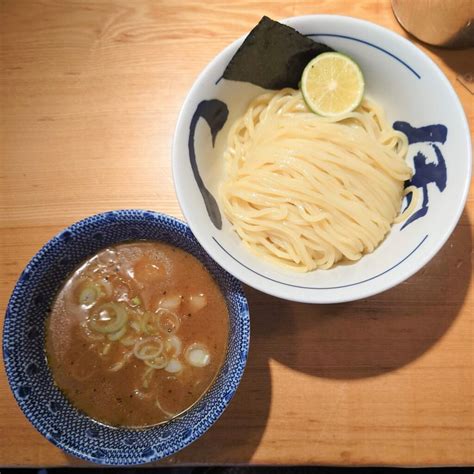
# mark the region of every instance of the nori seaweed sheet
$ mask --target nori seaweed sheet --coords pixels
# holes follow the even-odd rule
[[[288,26],[279,23],[264,16],[249,34],[227,66],[223,75],[225,79],[238,81],[249,82],[267,89],[277,90],[286,87],[297,88],[303,71],[308,62],[321,53],[334,50],[323,44],[317,43]]]

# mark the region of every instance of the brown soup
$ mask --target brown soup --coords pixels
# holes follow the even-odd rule
[[[187,410],[200,399],[209,387],[223,362],[227,345],[229,322],[225,300],[213,278],[197,259],[181,249],[162,243],[144,241],[118,245],[104,250],[89,259],[72,274],[58,294],[47,322],[46,341],[47,357],[56,383],[73,405],[91,417],[109,425],[134,427],[154,425],[171,419]]]

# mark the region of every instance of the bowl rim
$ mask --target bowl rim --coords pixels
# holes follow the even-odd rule
[[[231,51],[236,50],[247,36],[248,32],[244,34],[229,44],[208,62],[195,79],[182,104],[176,123],[172,144],[171,160],[174,187],[181,210],[196,238],[208,254],[221,266],[228,272],[249,286],[270,295],[290,301],[314,304],[333,304],[354,301],[370,297],[395,287],[412,276],[427,264],[435,256],[448,240],[457,225],[465,207],[470,187],[472,172],[472,146],[469,126],[464,108],[454,88],[440,67],[424,52],[408,39],[389,29],[370,21],[349,16],[325,14],[311,14],[284,18],[277,21],[297,29],[297,23],[303,21],[335,21],[360,25],[379,34],[384,35],[401,44],[427,63],[446,88],[462,123],[462,129],[461,133],[465,140],[467,169],[466,178],[463,184],[461,198],[458,202],[450,225],[437,234],[437,238],[429,248],[430,250],[414,265],[404,267],[404,271],[393,273],[394,277],[379,286],[371,285],[356,293],[347,291],[339,296],[320,297],[321,293],[313,289],[303,288],[301,292],[286,294],[281,283],[274,288],[265,286],[265,281],[269,277],[264,277],[253,270],[254,276],[247,276],[247,268],[242,269],[240,264],[231,262],[225,258],[221,258],[221,254],[215,252],[211,241],[206,237],[205,232],[200,232],[194,224],[194,220],[183,191],[184,186],[180,182],[180,175],[177,155],[178,143],[181,139],[180,131],[186,127],[185,117],[190,101],[199,89],[199,85],[206,77],[220,59]],[[384,273],[373,276],[376,278]],[[333,292],[326,293],[334,296]]]
[[[3,363],[9,387],[20,410],[33,427],[46,439],[64,452],[79,458],[99,465],[128,466],[138,465],[158,461],[176,453],[184,449],[205,434],[224,412],[235,394],[244,374],[248,357],[250,342],[250,316],[248,302],[241,282],[222,267],[202,247],[186,223],[172,216],[160,212],[142,209],[134,209],[130,208],[97,213],[81,219],[62,229],[51,238],[32,256],[19,275],[6,306],[2,335],[2,349]],[[181,440],[178,445],[161,452],[155,451],[155,455],[146,459],[135,457],[132,462],[117,463],[107,459],[99,459],[90,452],[65,445],[50,435],[46,424],[30,413],[31,409],[14,389],[12,358],[7,355],[8,351],[7,344],[14,333],[10,332],[11,316],[11,308],[15,303],[15,299],[23,290],[24,283],[22,276],[38,264],[48,251],[59,244],[64,233],[73,231],[97,218],[107,218],[107,216],[120,216],[130,220],[129,212],[140,214],[141,219],[147,218],[160,219],[159,225],[174,225],[186,232],[186,238],[202,249],[209,259],[229,277],[232,288],[232,296],[236,296],[240,302],[238,313],[242,326],[242,330],[236,343],[244,351],[240,351],[240,363],[233,370],[228,372],[233,374],[228,385],[225,399],[221,396],[207,411],[212,412],[191,436],[185,440]],[[159,427],[166,427],[168,423],[142,428],[113,427],[100,422],[85,414],[88,419],[106,429],[115,430],[123,430],[127,433],[134,432],[139,433]],[[228,352],[213,381],[201,398],[190,408],[177,417],[169,421],[171,422],[198,408],[199,402],[214,387],[218,377],[224,367]],[[80,412],[68,401],[76,413]],[[48,368],[50,377],[54,380],[52,373]],[[127,240],[117,240],[117,244]],[[166,441],[172,441],[171,435]],[[203,263],[200,258],[194,257]],[[40,343],[44,346],[44,340]]]

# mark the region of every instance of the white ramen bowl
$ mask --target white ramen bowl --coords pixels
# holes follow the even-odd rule
[[[254,255],[241,241],[220,209],[214,207],[214,218],[207,210],[203,196],[208,190],[219,206],[218,187],[224,171],[223,154],[230,126],[246,109],[250,101],[264,90],[251,84],[222,79],[223,71],[245,37],[240,38],[215,57],[196,80],[183,105],[176,128],[173,146],[173,172],[176,191],[183,212],[195,236],[208,253],[227,271],[245,283],[266,293],[285,299],[310,303],[337,303],[368,297],[393,287],[417,272],[438,252],[451,234],[461,215],[467,196],[471,175],[471,149],[469,129],[462,106],[450,83],[433,61],[409,41],[386,29],[368,22],[348,17],[327,15],[315,15],[292,18],[282,21],[300,32],[354,58],[361,67],[366,81],[366,94],[382,105],[390,122],[407,133],[410,142],[408,160],[414,171],[412,182],[420,191],[418,206],[408,221],[396,225],[377,249],[353,264],[340,264],[331,269],[300,273],[281,268]],[[225,108],[229,115],[225,121]],[[223,223],[219,229],[219,216]]]

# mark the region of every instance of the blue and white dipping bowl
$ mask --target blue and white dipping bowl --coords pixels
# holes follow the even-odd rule
[[[461,104],[449,81],[435,63],[410,41],[391,31],[372,23],[354,18],[334,15],[309,15],[281,20],[303,34],[351,57],[360,65],[365,78],[366,94],[382,106],[391,125],[407,134],[409,141],[407,161],[414,171],[410,184],[419,189],[419,200],[412,216],[405,222],[394,225],[390,233],[376,250],[350,265],[338,265],[328,270],[299,273],[282,268],[251,253],[237,235],[219,207],[218,188],[224,174],[223,153],[226,147],[228,132],[234,121],[244,113],[252,99],[265,91],[261,88],[247,83],[222,79],[225,68],[245,38],[238,39],[213,59],[196,80],[183,105],[176,128],[173,146],[173,175],[178,199],[187,222],[200,244],[217,263],[247,285],[276,297],[306,303],[339,303],[366,298],[394,287],[408,278],[430,261],[448,239],[461,216],[468,193],[471,177],[471,147],[469,127]],[[216,206],[207,206],[208,193],[215,197]]]
[[[240,282],[215,263],[197,242],[187,225],[171,217],[151,211],[123,210],[95,215],[72,225],[49,241],[30,261],[17,282],[7,308],[3,336],[3,355],[8,381],[19,406],[36,429],[54,444],[68,453],[92,462],[111,465],[132,465],[155,461],[177,452],[204,434],[223,412],[234,395],[243,373],[249,348],[250,327],[248,306]],[[212,386],[200,401],[187,412],[166,424],[144,429],[115,428],[98,423],[73,407],[55,385],[45,357],[45,320],[56,294],[70,273],[82,262],[101,249],[121,242],[146,239],[170,243],[192,254],[202,262],[217,282],[227,302],[230,324],[228,347],[225,361]]]

